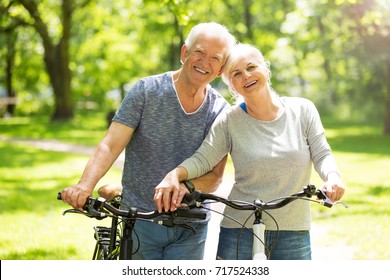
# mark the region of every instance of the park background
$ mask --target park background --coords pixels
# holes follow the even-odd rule
[[[0,260],[45,260],[90,259],[94,244],[92,227],[98,222],[78,215],[61,216],[67,205],[56,200],[56,192],[78,181],[92,148],[104,136],[107,125],[107,115],[116,109],[127,90],[138,78],[178,68],[181,45],[191,27],[199,22],[214,21],[224,24],[239,41],[257,45],[271,63],[273,88],[282,96],[299,96],[311,99],[320,111],[327,135],[348,189],[342,200],[350,205],[348,209],[338,206],[328,210],[313,204],[313,216],[315,247],[328,249],[327,258],[336,259],[382,260],[390,258],[388,247],[390,243],[390,100],[390,0],[261,0],[143,0],[62,0],[33,0],[13,1],[1,0],[0,5],[0,231]],[[99,184],[120,183],[120,162],[102,180]],[[229,160],[222,192],[231,187],[232,167]],[[230,96],[222,81],[218,79],[212,83],[230,101]],[[313,183],[320,187],[321,181],[313,173]]]

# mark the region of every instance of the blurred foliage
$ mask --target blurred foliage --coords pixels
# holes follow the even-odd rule
[[[76,108],[87,109],[92,108],[107,111],[115,109],[123,96],[136,79],[146,75],[151,75],[179,68],[180,47],[192,26],[202,21],[216,21],[227,26],[240,42],[250,43],[259,46],[267,59],[271,61],[273,87],[280,95],[301,96],[312,99],[323,114],[330,114],[343,119],[383,121],[386,109],[385,103],[389,95],[390,55],[390,4],[388,0],[285,0],[281,1],[265,0],[261,1],[247,0],[166,0],[161,1],[143,0],[78,0],[72,15],[69,67],[72,73],[72,98]],[[33,20],[19,2],[2,0],[0,6],[0,70],[6,67],[7,48],[5,43],[10,30],[17,33],[13,71],[13,86],[18,98],[16,114],[50,114],[53,110],[53,91],[43,61],[44,50],[41,39],[31,26]],[[60,40],[62,29],[61,1],[36,1],[53,40]],[[0,71],[0,91],[4,92],[6,85],[5,71]],[[214,84],[226,93],[226,88],[218,79]]]

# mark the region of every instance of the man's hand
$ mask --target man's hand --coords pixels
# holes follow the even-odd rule
[[[79,184],[65,188],[61,193],[61,199],[65,202],[72,206],[74,208],[80,210],[84,210],[82,209],[86,202],[88,197],[92,195],[92,191],[90,187],[84,185],[79,183]]]

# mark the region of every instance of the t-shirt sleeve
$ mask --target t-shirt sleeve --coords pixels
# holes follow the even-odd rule
[[[145,103],[145,92],[144,83],[142,80],[138,80],[134,86],[128,92],[122,102],[113,119],[113,121],[121,123],[127,126],[132,128],[136,128],[140,122],[142,115],[143,110]]]

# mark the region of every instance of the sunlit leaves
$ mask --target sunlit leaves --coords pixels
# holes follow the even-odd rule
[[[386,97],[386,62],[389,58],[390,32],[390,2],[386,0],[285,0],[281,1],[267,0],[258,1],[250,0],[120,0],[113,1],[98,0],[74,0],[70,47],[70,67],[72,71],[72,93],[76,101],[93,101],[102,106],[105,102],[105,93],[114,90],[124,90],[126,84],[131,84],[140,77],[178,68],[180,47],[193,24],[206,21],[216,21],[227,26],[240,42],[256,44],[271,62],[272,84],[281,95],[297,95],[311,98],[322,109],[330,108],[333,112],[337,106],[352,117],[355,111],[362,118],[369,114],[375,114],[376,119],[382,119],[384,101]],[[27,28],[19,32],[14,83],[18,91],[30,91],[33,96],[49,86],[42,63],[43,49],[41,40],[31,29]],[[49,35],[57,43],[62,34],[60,5],[61,1],[43,0],[38,2],[40,15],[49,28]],[[30,24],[34,23],[22,5],[12,5],[7,17],[0,16],[1,27],[20,19]],[[8,5],[9,1],[1,1],[0,8]],[[0,51],[1,60],[5,50]],[[84,2],[90,4],[79,7]],[[361,113],[364,109],[368,114]]]

